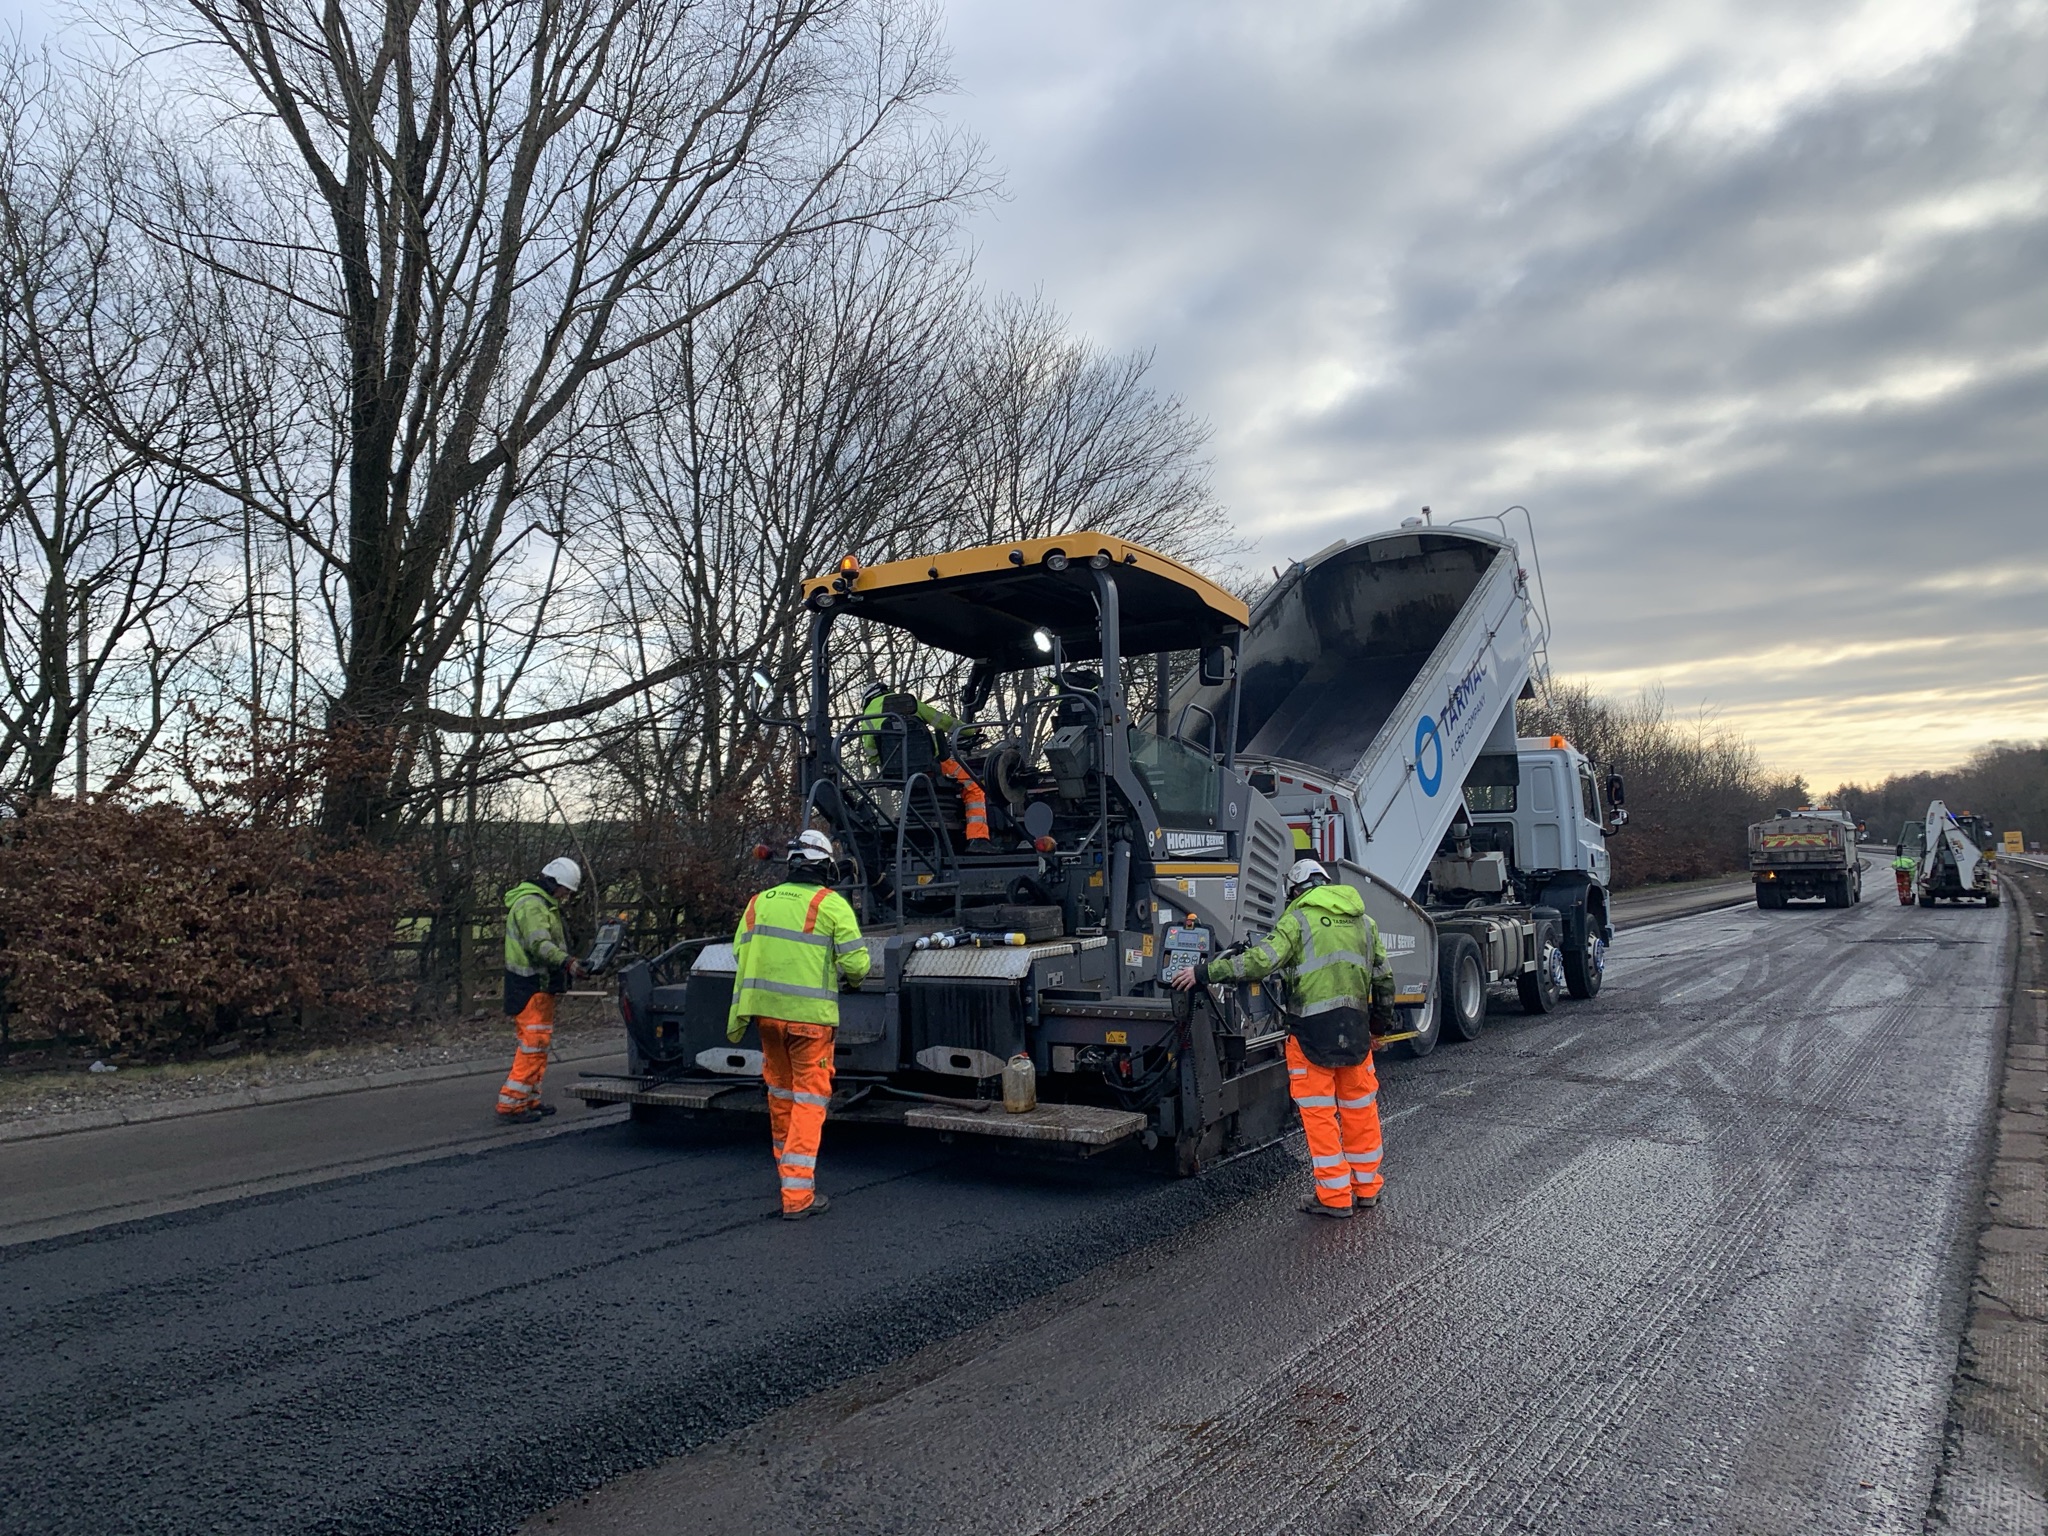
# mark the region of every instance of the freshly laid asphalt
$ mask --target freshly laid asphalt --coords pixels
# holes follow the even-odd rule
[[[1872,879],[1860,908],[1717,912],[1624,935],[1603,997],[1537,1019],[1497,1007],[1483,1040],[1383,1067],[1389,1197],[1347,1225],[1295,1214],[1305,1177],[1291,1143],[1177,1184],[1129,1168],[1016,1165],[905,1137],[828,1131],[821,1176],[835,1209],[813,1223],[779,1223],[761,1129],[654,1139],[618,1123],[0,1249],[0,1530],[29,1532],[472,1531],[642,1532],[1919,1531],[1941,1451],[1992,1112],[2008,939],[2005,912],[1899,909]]]

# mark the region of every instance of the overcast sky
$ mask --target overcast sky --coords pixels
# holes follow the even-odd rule
[[[1815,785],[1950,762],[1992,738],[2048,737],[2048,0],[943,0],[962,93],[953,106],[1007,176],[1008,199],[972,227],[991,284],[1046,294],[1101,343],[1156,352],[1156,378],[1212,421],[1218,490],[1268,565],[1397,521],[1427,504],[1443,517],[1532,508],[1553,617],[1552,667],[1618,693],[1660,684],[1678,713],[1706,706]],[[0,0],[36,33],[55,0]]]
[[[1679,712],[1706,704],[1815,785],[1952,761],[1994,737],[2048,737],[2048,4],[2040,0],[1581,0],[1034,0],[946,0],[964,117],[1006,173],[1009,200],[974,226],[991,281],[1044,292],[1103,343],[1156,350],[1158,378],[1212,421],[1219,492],[1269,564],[1432,506],[1439,516],[1533,509],[1554,624],[1553,668],[1619,692],[1660,683]]]

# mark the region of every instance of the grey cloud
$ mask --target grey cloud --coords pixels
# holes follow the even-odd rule
[[[1958,690],[1988,689],[2039,664],[1995,642],[2048,629],[2048,574],[1980,590],[1977,570],[2048,571],[2048,12],[2038,5],[1766,4],[1528,7],[1501,0],[1393,7],[1303,7],[1286,49],[1261,42],[1261,6],[1219,3],[1098,9],[1073,78],[1096,71],[1109,98],[1006,139],[1008,90],[989,7],[953,0],[964,74],[996,156],[1013,164],[1015,200],[980,235],[999,280],[1026,274],[1110,342],[1156,347],[1164,380],[1216,420],[1219,482],[1270,560],[1430,504],[1448,513],[1535,506],[1558,616],[1557,664],[1619,675],[1662,663],[1739,719],[1802,686],[1742,663],[1765,642],[1806,648],[1913,640],[1923,648],[1820,667],[1809,683],[1853,713],[1946,676]]]

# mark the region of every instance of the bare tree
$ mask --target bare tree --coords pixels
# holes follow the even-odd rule
[[[1138,540],[1195,564],[1226,565],[1239,548],[1212,493],[1203,454],[1210,430],[1175,397],[1162,397],[1146,383],[1152,359],[1143,354],[1107,355],[1072,333],[1045,302],[1004,299],[985,308],[958,350],[956,387],[962,399],[962,429],[958,438],[961,542],[991,542],[1091,528]]]
[[[408,732],[416,732],[489,587],[513,568],[531,569],[561,532],[532,510],[533,492],[587,429],[586,395],[616,367],[754,286],[779,255],[835,227],[888,220],[970,194],[982,183],[972,155],[925,124],[920,106],[943,85],[930,15],[894,0],[492,0],[466,5],[398,0],[190,0],[174,11],[166,0],[156,14],[184,42],[222,108],[155,232],[253,302],[231,308],[211,351],[228,360],[261,346],[271,378],[299,411],[258,454],[284,466],[292,488],[280,498],[249,463],[197,465],[219,492],[248,499],[317,561],[339,638],[327,718],[366,766],[336,780],[322,816],[329,830],[377,827],[392,810]],[[618,700],[569,701],[571,716]],[[251,315],[275,322],[251,339]]]
[[[87,787],[89,751],[105,751],[96,775],[102,788],[118,791],[144,762],[171,713],[182,672],[232,614],[208,576],[213,532],[195,512],[190,482],[157,466],[180,451],[187,365],[158,346],[164,296],[115,208],[115,195],[133,167],[104,105],[79,96],[37,60],[0,53],[0,786],[25,799],[48,798],[67,785],[82,799]],[[127,424],[127,442],[107,429],[116,415]]]

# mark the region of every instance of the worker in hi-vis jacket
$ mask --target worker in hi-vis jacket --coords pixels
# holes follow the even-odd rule
[[[1289,905],[1264,941],[1208,962],[1202,980],[1251,981],[1281,972],[1288,986],[1286,1054],[1291,1095],[1303,1118],[1316,1191],[1299,1208],[1320,1216],[1344,1218],[1376,1202],[1383,1188],[1376,1074],[1371,1060],[1372,1034],[1392,1031],[1394,1020],[1394,979],[1383,943],[1358,891],[1332,882],[1321,864],[1303,857],[1289,869]],[[1197,984],[1196,967],[1190,966],[1173,977],[1173,986],[1184,990]]]
[[[535,1120],[555,1112],[542,1100],[542,1086],[556,1018],[556,996],[567,990],[568,978],[585,974],[581,962],[569,954],[561,903],[580,889],[583,874],[575,860],[563,856],[547,863],[536,880],[519,884],[506,893],[504,1008],[517,1026],[518,1040],[511,1070],[497,1098],[497,1113],[507,1121]]]
[[[832,1087],[839,990],[857,988],[869,973],[871,961],[851,905],[831,888],[839,866],[829,837],[809,829],[787,845],[788,878],[750,900],[734,937],[736,968],[726,1038],[737,1045],[751,1019],[758,1027],[784,1219],[799,1219],[823,1212],[830,1201],[815,1190],[816,1161]]]

